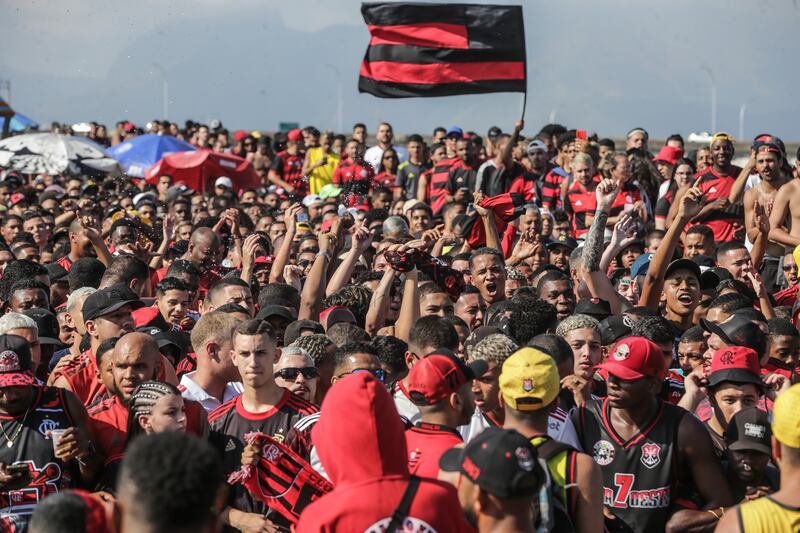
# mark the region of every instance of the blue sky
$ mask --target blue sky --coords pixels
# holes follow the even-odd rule
[[[134,2],[0,0],[0,79],[12,80],[12,103],[17,110],[41,122],[98,120],[109,125],[122,118],[139,124],[162,115],[162,76],[154,62],[162,67],[169,81],[169,119],[221,120],[229,128],[274,130],[282,120],[336,129],[337,71],[342,83],[344,126],[363,120],[373,132],[379,119],[393,122],[397,131],[429,133],[435,126],[457,124],[483,133],[493,123],[510,130],[519,114],[523,95],[514,93],[424,99],[384,100],[357,93],[357,71],[369,38],[356,0],[138,0]],[[558,122],[615,137],[640,124],[656,136],[710,129],[710,80],[703,67],[712,69],[718,92],[718,127],[738,136],[740,105],[746,104],[745,137],[767,130],[790,140],[798,140],[800,65],[797,58],[800,0],[685,0],[638,2],[618,0],[523,1],[529,66],[529,90],[526,132],[533,133],[553,115]]]

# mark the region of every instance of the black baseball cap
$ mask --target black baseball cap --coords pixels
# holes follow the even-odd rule
[[[442,470],[450,472],[460,472],[483,490],[499,499],[515,499],[534,494],[538,492],[544,480],[544,475],[539,465],[536,449],[524,436],[514,430],[506,430],[499,428],[488,428],[481,433],[462,448],[451,448],[442,455],[439,465]]]
[[[30,346],[26,339],[17,335],[9,334],[0,335],[0,388],[4,387],[33,385],[35,382]]]
[[[664,277],[666,278],[673,272],[677,270],[682,269],[688,270],[695,274],[695,275],[699,282],[701,275],[701,270],[699,265],[694,261],[690,259],[682,258],[671,262],[667,268]]]
[[[297,319],[288,308],[280,305],[267,305],[256,314],[255,319],[260,320],[264,320],[267,318],[274,316],[280,316],[290,321],[294,321]]]
[[[627,336],[631,335],[633,321],[628,317],[624,315],[614,315],[608,317],[600,322],[601,341],[603,345],[610,345]]]
[[[302,331],[309,330],[316,334],[324,334],[325,332],[323,327],[320,323],[310,320],[302,319],[300,320],[296,320],[287,326],[284,335],[284,344],[289,345],[302,335]]]
[[[719,324],[716,324],[705,319],[700,320],[701,327],[706,331],[717,334],[723,341],[730,346],[739,346],[751,348],[756,351],[759,356],[763,356],[766,350],[767,337],[763,330],[748,317],[742,314],[735,313],[727,320]]]
[[[771,456],[771,428],[767,413],[755,407],[749,407],[738,412],[730,419],[725,435],[725,441],[729,449],[735,451],[752,450],[764,453]]]
[[[597,298],[586,298],[579,301],[576,306],[574,313],[588,315],[600,321],[608,317],[612,314],[610,305],[608,301]]]
[[[50,284],[61,282],[68,283],[68,272],[63,266],[59,264],[54,262],[47,265],[46,267]]]
[[[37,326],[38,332],[38,337],[41,344],[46,344],[60,346],[64,346],[59,337],[60,328],[56,316],[48,310],[43,308],[31,308],[23,311],[23,314],[34,320]]]
[[[572,237],[566,236],[563,234],[561,234],[558,239],[553,240],[549,240],[546,244],[546,248],[549,250],[557,246],[563,246],[567,248],[571,251],[577,248],[578,244],[577,240]]]
[[[140,301],[137,295],[124,284],[120,283],[97,291],[88,296],[84,302],[82,310],[84,321],[93,320],[99,317],[112,312],[126,305],[130,305],[133,310],[144,307],[144,303]]]

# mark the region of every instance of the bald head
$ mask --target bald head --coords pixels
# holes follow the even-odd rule
[[[190,238],[188,250],[189,260],[198,267],[205,268],[213,266],[221,247],[218,235],[211,228],[202,227],[196,229],[192,234]]]
[[[157,378],[157,371],[161,362],[161,356],[156,343],[149,335],[138,332],[132,332],[121,337],[114,348],[112,370],[115,386],[120,399],[126,403],[137,386],[145,381]]]

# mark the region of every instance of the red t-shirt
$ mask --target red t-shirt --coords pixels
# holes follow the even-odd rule
[[[72,261],[69,257],[68,255],[60,258],[55,262],[60,265],[68,272],[70,271],[72,265]]]
[[[710,212],[704,219],[697,222],[706,225],[713,230],[715,242],[724,242],[732,240],[736,237],[736,233],[743,227],[743,220],[744,212],[741,204],[733,204],[724,209],[716,209]],[[698,186],[703,193],[703,206],[721,198],[727,198],[730,192],[738,174],[741,168],[733,166],[731,175],[721,175],[714,171],[713,167],[709,167],[695,175],[695,179],[699,178]]]
[[[540,200],[537,196],[536,185],[535,180],[531,179],[529,175],[522,175],[516,177],[512,182],[507,192],[512,193],[521,193],[527,202],[536,203],[538,204]]]
[[[277,154],[270,167],[270,170],[274,171],[279,175],[282,180],[295,189],[295,193],[301,196],[305,196],[308,192],[308,182],[303,178],[302,171],[304,156],[298,153],[293,155],[288,153],[288,151],[284,151]]]
[[[424,477],[437,478],[439,470],[439,461],[444,452],[457,445],[463,443],[463,439],[458,431],[452,428],[437,424],[419,422],[404,432],[408,453],[409,473],[415,475]]]
[[[106,465],[114,461],[121,459],[124,454],[127,436],[128,417],[129,413],[127,407],[122,404],[117,396],[113,396],[92,407],[89,411],[89,425],[98,448],[104,455]],[[186,432],[199,436],[203,436],[205,423],[205,411],[198,402],[184,399],[186,414]]]
[[[596,209],[597,204],[595,191],[588,191],[577,180],[570,188],[567,193],[564,202],[564,206],[566,211],[572,218],[573,229],[575,238],[579,238],[588,232],[588,226],[586,221],[587,215],[593,215]],[[596,177],[594,181],[600,181]]]

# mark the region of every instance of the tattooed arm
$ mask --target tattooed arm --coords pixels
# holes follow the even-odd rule
[[[593,298],[598,298],[608,301],[613,315],[621,312],[620,299],[607,277],[605,271],[601,271],[600,265],[603,254],[603,246],[605,229],[611,206],[617,194],[618,190],[614,181],[605,179],[596,188],[597,209],[583,248],[581,269],[588,288]]]

